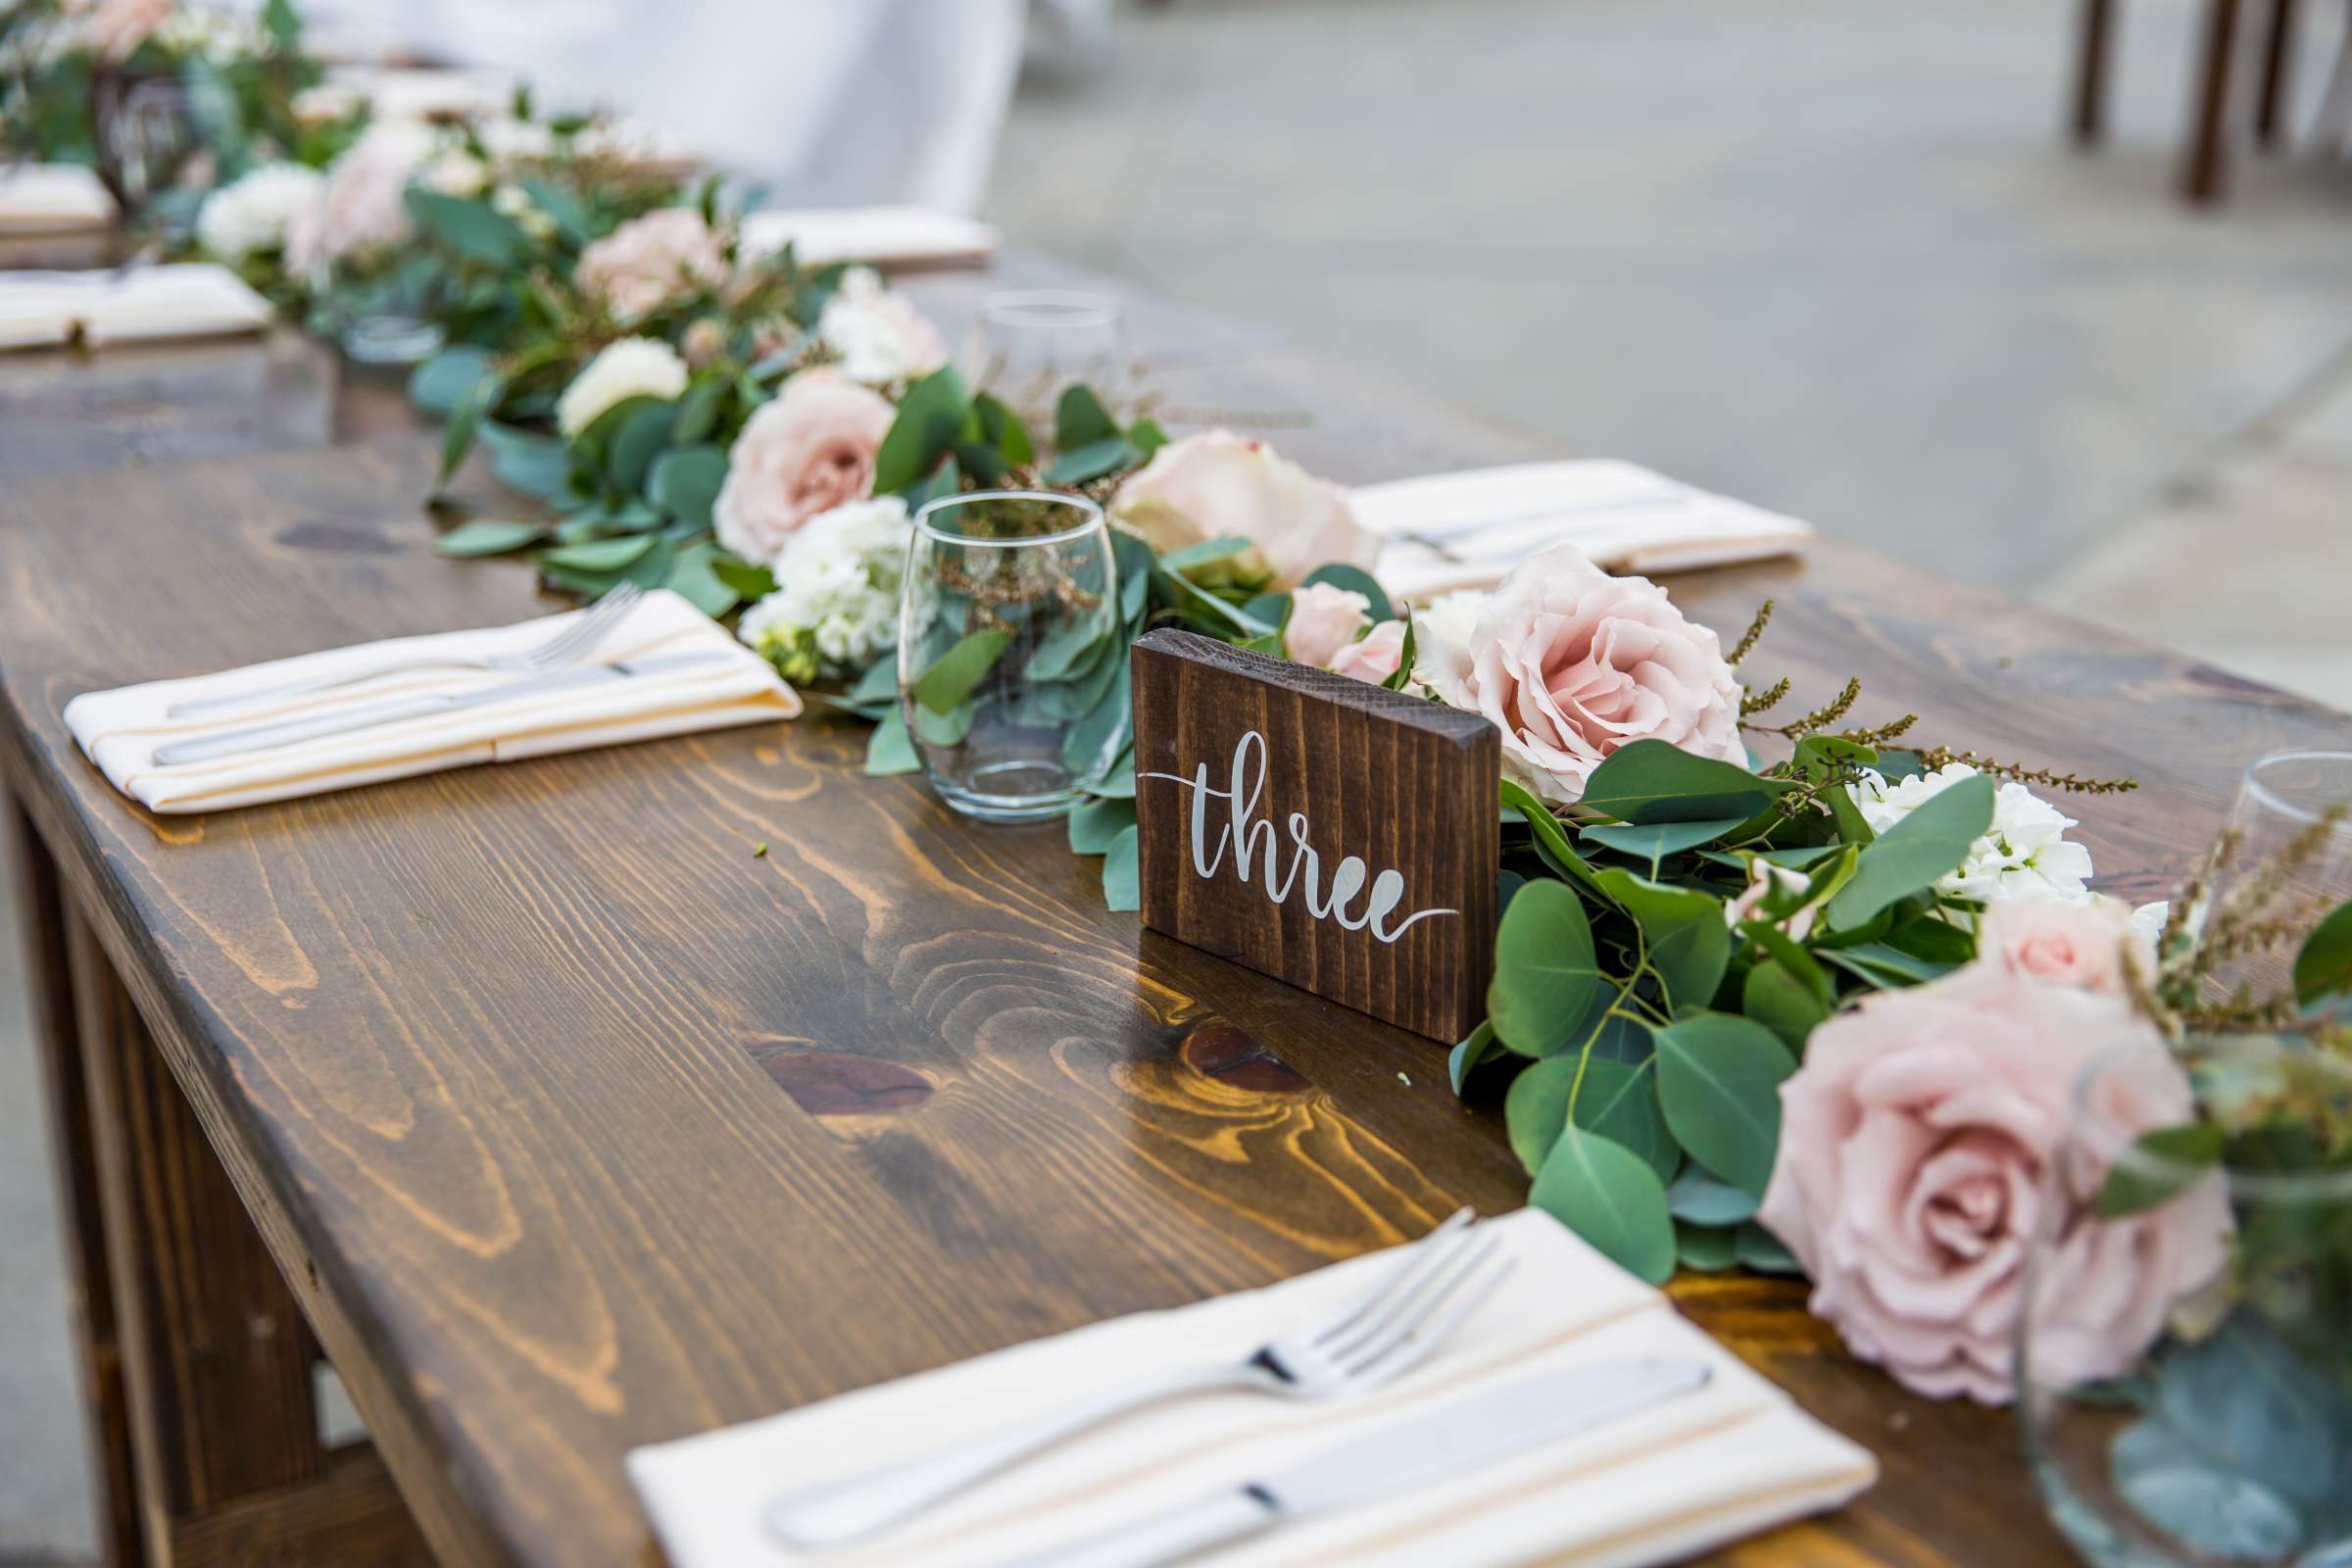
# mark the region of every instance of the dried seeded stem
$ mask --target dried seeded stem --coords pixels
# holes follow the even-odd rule
[[[1744,693],[1740,704],[1740,714],[1742,719],[1770,709],[1786,698],[1791,688],[1791,679],[1785,676],[1762,692]]]
[[[1830,727],[1840,720],[1858,698],[1861,688],[1860,677],[1851,677],[1838,696],[1822,707],[1786,725],[1774,726],[1753,725],[1747,726],[1760,732],[1780,735],[1791,739],[1800,739]]]
[[[1984,757],[1971,750],[1938,746],[1921,752],[1923,766],[1931,771],[1958,762],[1994,777],[2084,794],[2107,795],[2129,792],[2138,787],[2135,777],[2113,779],[2086,778],[2073,773],[2061,773],[2048,768],[2034,768]]]
[[[1839,732],[1839,738],[1876,749],[1903,735],[1918,721],[1917,713],[1908,713],[1882,725],[1851,728]]]
[[[1728,656],[1728,662],[1736,667],[1752,651],[1759,641],[1771,617],[1775,605],[1774,600],[1766,599],[1755,613],[1748,628]],[[1780,684],[1784,689],[1788,683],[1785,680]]]

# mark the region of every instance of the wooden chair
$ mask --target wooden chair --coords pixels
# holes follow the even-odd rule
[[[2216,202],[2223,193],[2227,169],[2226,134],[2240,23],[2241,0],[2208,0],[2196,71],[2191,122],[2179,175],[2179,187],[2184,199],[2199,206]],[[2103,138],[2116,0],[2082,0],[2072,128],[2078,144],[2092,146]],[[2261,148],[2274,149],[2280,143],[2285,78],[2291,56],[2298,0],[2271,0],[2254,117],[2255,141]]]

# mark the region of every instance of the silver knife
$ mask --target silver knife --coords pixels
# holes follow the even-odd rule
[[[732,654],[710,650],[697,653],[663,655],[624,662],[579,665],[462,693],[448,693],[378,703],[315,717],[277,721],[167,744],[157,749],[152,761],[160,766],[221,759],[428,715],[612,681],[648,677],[698,665],[733,661]]]
[[[1468,1395],[1348,1441],[1266,1479],[1203,1497],[1035,1556],[1021,1558],[1006,1568],[1151,1568],[1245,1539],[1294,1520],[1335,1511],[1426,1486],[1585,1432],[1700,1390],[1712,1377],[1708,1364],[1691,1358],[1646,1357],[1569,1369]]]

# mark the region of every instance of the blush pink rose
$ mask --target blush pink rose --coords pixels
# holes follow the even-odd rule
[[[1777,888],[1785,892],[1798,892],[1808,885],[1809,877],[1757,857],[1750,861],[1748,886],[1726,906],[1726,922],[1735,928],[1743,922],[1759,918],[1763,902]],[[1818,905],[1809,905],[1781,919],[1778,927],[1793,941],[1802,942],[1814,926],[1819,909]]]
[[[730,449],[728,470],[712,509],[717,541],[744,559],[769,564],[809,517],[871,494],[877,451],[896,415],[885,398],[831,369],[802,371],[785,382],[778,396],[752,415]]]
[[[2108,994],[2123,993],[2125,955],[2129,948],[2141,975],[2153,974],[2153,952],[2132,928],[2129,909],[2114,901],[2100,899],[2077,905],[2020,899],[1988,903],[1978,927],[1978,954],[2003,963],[2017,974],[2036,980]]]
[[[1276,589],[1292,588],[1319,565],[1341,563],[1371,568],[1381,541],[1358,523],[1346,488],[1314,476],[1262,443],[1221,429],[1194,434],[1163,446],[1114,493],[1109,509],[1115,520],[1164,553],[1231,534],[1250,540],[1272,572]]]
[[[1433,630],[1421,664],[1431,688],[1448,705],[1481,712],[1501,730],[1505,771],[1543,799],[1567,806],[1581,799],[1590,773],[1616,749],[1639,739],[1657,739],[1693,754],[1745,765],[1738,724],[1740,688],[1713,631],[1687,620],[1662,589],[1643,577],[1609,577],[1573,546],[1559,546],[1526,559],[1495,587],[1464,641]]]
[[[1302,586],[1293,593],[1291,612],[1283,631],[1285,652],[1293,662],[1317,666],[1325,665],[1369,624],[1370,600],[1362,593],[1342,589],[1326,582]]]
[[[1813,1280],[1812,1311],[1838,1328],[1850,1350],[1926,1396],[1967,1395],[1989,1405],[2009,1400],[2022,1269],[2052,1201],[2069,1220],[2041,1257],[2074,1304],[2063,1343],[2042,1348],[2050,1373],[2098,1378],[2124,1371],[2156,1337],[2174,1300],[2209,1281],[2227,1260],[2230,1217],[2218,1186],[2210,1183],[2135,1217],[2100,1221],[2089,1206],[2104,1174],[2062,1157],[2073,1083],[2108,1048],[2145,1049],[2152,1071],[2112,1075],[2115,1090],[2098,1108],[2126,1138],[2190,1118],[2192,1091],[2156,1031],[2120,997],[2033,980],[1994,960],[1981,960],[1926,986],[1876,994],[1814,1029],[1800,1070],[1783,1084],[1781,1143],[1758,1219],[1790,1249]]]
[[[583,250],[574,274],[580,288],[601,300],[623,321],[641,318],[670,301],[701,288],[717,288],[728,279],[720,239],[695,208],[673,206],[650,212],[623,223]]]
[[[107,60],[118,63],[126,59],[171,16],[176,0],[99,0],[82,24],[84,39],[91,50]]]
[[[1367,683],[1382,684],[1395,674],[1401,662],[1406,623],[1399,618],[1379,623],[1357,640],[1340,649],[1324,665],[1332,671]]]
[[[437,138],[431,128],[414,122],[390,121],[372,125],[328,167],[316,199],[293,215],[287,224],[284,252],[289,270],[297,275],[307,275],[322,265],[392,248],[409,240],[412,230],[405,202],[406,187],[435,150]]]

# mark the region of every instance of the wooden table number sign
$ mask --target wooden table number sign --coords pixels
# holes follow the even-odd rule
[[[1499,735],[1481,715],[1164,628],[1138,639],[1132,651],[1142,915],[1146,925],[1390,1022],[1450,1044],[1484,1018],[1497,912]]]

